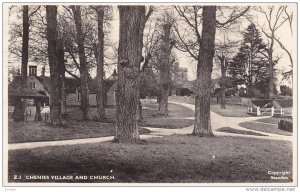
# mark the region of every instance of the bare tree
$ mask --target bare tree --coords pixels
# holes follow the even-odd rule
[[[116,134],[113,140],[120,142],[139,142],[139,134],[136,116],[138,101],[137,93],[139,89],[139,84],[138,80],[139,78],[143,44],[143,32],[147,16],[145,13],[145,6],[118,6],[120,18],[120,34],[118,54],[118,69],[117,92],[117,97],[116,101],[117,105],[116,116]]]
[[[275,37],[275,41],[278,43],[282,50],[283,49],[285,51],[289,58],[290,62],[290,68],[292,69],[286,72],[283,72],[283,75],[285,79],[290,79],[288,78],[292,77],[293,68],[293,64],[292,51],[287,48],[288,47],[284,45],[280,39],[281,38]],[[293,37],[293,13],[292,11],[288,11],[288,7],[286,6],[284,6],[285,15],[283,17],[287,19],[289,23],[291,34]]]
[[[24,78],[28,77],[27,76],[28,58],[28,49],[29,43],[28,45],[29,39],[29,16],[28,9],[29,11],[28,5],[24,5],[23,8],[23,29],[22,46],[22,59],[21,76]]]
[[[84,120],[88,120],[89,118],[89,97],[88,78],[89,76],[85,53],[84,41],[84,37],[82,25],[81,14],[81,6],[71,6],[72,11],[74,15],[74,16],[76,31],[77,38],[76,38],[78,46],[79,57],[80,63],[80,67],[79,71],[80,71],[81,92],[81,99],[82,115],[82,119]]]
[[[66,115],[66,93],[65,76],[65,67],[64,50],[63,37],[61,37],[57,39],[57,60],[59,68],[59,70],[61,78],[61,115]]]
[[[203,15],[202,36],[200,40],[200,48],[198,56],[197,71],[197,88],[195,102],[195,123],[193,133],[194,135],[205,136],[209,136],[213,135],[211,128],[210,117],[210,105],[211,77],[213,62],[214,53],[214,49],[215,45],[214,45],[216,29],[216,6],[204,6],[203,9]]]
[[[265,26],[261,27],[262,31],[264,34],[268,39],[267,55],[265,56],[268,58],[269,66],[269,84],[268,97],[273,99],[274,95],[274,48],[275,43],[278,39],[276,37],[276,31],[286,22],[287,22],[289,17],[284,17],[286,6],[281,6],[277,8],[273,6],[268,6],[267,8],[259,7],[259,11],[263,14],[267,22],[267,26],[268,32],[265,28]],[[292,64],[292,59],[291,62]]]
[[[98,34],[97,32],[98,39],[98,43],[94,45],[94,51],[96,59],[97,65],[97,77],[96,75],[98,87],[97,94],[96,99],[97,97],[97,106],[98,120],[102,122],[105,118],[105,109],[104,94],[105,94],[103,85],[104,79],[104,30],[103,28],[104,22],[105,6],[96,6],[92,7],[95,11],[97,15],[97,20]]]
[[[138,104],[136,110],[137,110],[136,115],[136,120],[139,121],[142,119],[142,105],[140,101],[141,95],[141,84],[143,80],[143,78],[145,74],[146,69],[149,67],[149,62],[152,57],[152,54],[153,48],[156,44],[157,41],[154,38],[154,37],[156,33],[155,28],[154,29],[153,33],[148,32],[145,39],[146,39],[145,43],[143,43],[144,55],[141,59],[141,63],[143,63],[138,76],[138,83],[137,100]],[[146,24],[149,19],[149,18],[153,12],[153,6],[150,6],[144,21],[141,23],[143,23],[141,27],[143,32],[143,37],[142,35],[140,41],[143,42],[144,36],[144,30],[146,26]]]
[[[197,81],[196,79],[197,88],[195,102],[195,120],[193,134],[200,136],[212,136],[213,134],[211,129],[210,116],[210,104],[211,82],[211,77],[214,53],[216,27],[224,27],[242,16],[250,7],[246,7],[244,10],[240,11],[233,10],[230,14],[230,16],[223,21],[216,20],[216,14],[217,10],[216,6],[176,6],[175,8],[181,19],[180,22],[185,24],[186,28],[180,28],[178,22],[174,28],[178,38],[178,40],[175,45],[177,49],[187,53],[197,61]],[[202,23],[202,33],[201,35],[199,28]]]
[[[159,62],[160,64],[159,71],[160,69],[159,75],[160,73],[160,98],[159,107],[160,113],[164,115],[168,115],[168,100],[170,89],[171,76],[170,73],[171,66],[174,61],[175,60],[171,61],[171,52],[173,47],[175,43],[173,39],[171,37],[171,31],[173,20],[167,12],[165,12],[165,18],[162,24],[163,33],[161,38],[161,42],[159,50],[161,51],[160,56]]]
[[[57,54],[57,6],[53,5],[46,5],[47,31],[48,48],[50,72],[51,80],[50,113],[50,123],[55,126],[58,126],[62,124],[61,119],[61,106],[60,102],[61,96],[61,80],[60,67],[58,63]]]
[[[228,59],[222,50],[221,53],[217,55],[220,61],[221,72],[220,89],[221,87],[220,108],[222,109],[226,109],[226,82],[225,84],[226,78],[226,73],[228,65]]]

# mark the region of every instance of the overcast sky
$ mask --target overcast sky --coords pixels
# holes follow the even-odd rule
[[[296,54],[297,54],[296,49],[297,42],[296,37],[297,32],[296,21],[296,4],[289,4],[289,10],[294,12],[293,35],[292,37],[290,29],[288,22],[285,23],[276,33],[276,35],[288,49],[292,51],[295,62]],[[196,75],[196,61],[192,59],[186,54],[174,49],[181,67],[184,67],[188,69],[188,76],[189,80],[195,79]],[[112,23],[112,30],[110,36],[111,40],[118,45],[119,33],[119,19],[118,10],[116,6],[114,6],[114,15]],[[287,56],[283,50],[276,44],[275,47],[275,55],[281,56],[279,64],[275,67],[281,71],[288,71],[289,60]],[[264,16],[256,11],[252,10],[250,14],[255,16],[253,21],[258,24],[263,27],[265,22],[266,24],[266,20]],[[230,32],[227,37],[232,40],[241,40],[242,38],[241,33],[236,33]],[[241,30],[246,28],[250,24],[248,20],[244,20],[240,28]],[[213,78],[216,78],[221,73],[217,70],[213,72]],[[151,17],[157,17],[160,13],[159,11],[155,11]],[[219,34],[221,33],[217,33],[216,40],[221,40],[219,39],[223,36]],[[3,54],[8,55],[7,48],[6,50],[4,46]],[[4,16],[7,16],[8,9],[4,9]],[[4,30],[8,20],[4,19]],[[112,73],[113,67],[106,73]],[[7,33],[7,28],[4,32],[4,37]],[[266,42],[266,36],[262,35],[263,38]],[[241,4],[237,4],[240,5],[245,6],[245,3]],[[277,2],[276,6],[280,5]],[[280,75],[278,78],[281,79]],[[8,38],[5,38],[6,41]],[[271,5],[270,3],[267,5]]]
[[[287,22],[276,31],[276,35],[288,49],[292,51],[294,59],[297,53],[296,50],[297,41],[296,39],[296,35],[291,35],[290,27],[288,22]],[[174,49],[173,51],[175,52],[179,61],[181,67],[184,67],[188,69],[188,77],[190,81],[196,78],[196,62],[194,59],[190,58],[188,54]],[[275,67],[281,71],[289,71],[289,61],[288,57],[284,51],[280,48],[278,44],[275,44],[275,56],[277,55],[281,57],[277,66]],[[112,22],[113,29],[111,36],[113,41],[117,42],[119,38],[119,17],[118,12],[116,6],[114,9],[114,18]],[[254,10],[250,10],[249,14],[254,16],[253,21],[258,24],[262,27],[267,24],[266,19],[263,14],[258,12]],[[293,34],[297,34],[296,19],[296,8],[295,4],[289,4],[289,10],[294,12]],[[229,32],[227,35],[230,40],[234,41],[238,40],[242,40],[242,34],[238,32]],[[240,30],[243,31],[251,23],[244,18],[241,27],[240,25]],[[216,37],[216,41],[220,41],[223,37],[223,33],[217,32]],[[216,70],[213,73],[213,78],[220,76],[220,71]],[[262,37],[265,42],[267,42],[267,38],[262,33]],[[157,12],[151,17],[157,17],[159,11],[155,11]],[[279,3],[273,5],[279,6]],[[278,78],[281,79],[281,75],[279,75]],[[270,2],[268,5],[272,5]],[[241,4],[244,6],[246,4]],[[260,27],[257,28],[260,29]],[[296,61],[296,59],[293,60]]]

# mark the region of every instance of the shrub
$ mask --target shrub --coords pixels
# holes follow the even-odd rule
[[[293,124],[292,120],[280,120],[278,124],[278,128],[285,131],[292,132],[293,132]]]

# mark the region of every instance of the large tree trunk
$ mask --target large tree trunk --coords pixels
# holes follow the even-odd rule
[[[170,88],[171,79],[170,74],[170,67],[171,63],[170,59],[171,51],[173,47],[173,42],[171,42],[171,36],[170,38],[172,25],[171,23],[167,23],[163,25],[163,29],[164,33],[162,40],[163,40],[161,58],[160,75],[160,79],[161,99],[159,105],[159,109],[161,114],[166,115],[168,115],[168,100]]]
[[[24,121],[25,119],[24,115],[26,108],[26,102],[23,101],[26,99],[22,99],[18,97],[15,100],[14,110],[13,115],[13,119],[15,122]]]
[[[85,120],[89,120],[89,97],[88,78],[89,76],[88,71],[88,67],[86,63],[85,51],[84,46],[84,38],[82,26],[81,15],[81,10],[80,6],[71,6],[74,16],[76,29],[77,35],[77,41],[79,52],[80,68],[80,72],[81,92],[81,99],[82,115],[82,119]]]
[[[226,87],[224,83],[225,82],[220,82],[221,91],[220,106],[221,109],[226,109]]]
[[[137,98],[138,103],[137,110],[137,117],[136,117],[139,122],[142,118],[143,120],[142,113],[142,104],[140,100],[141,98],[141,85],[144,75],[144,73],[146,69],[149,65],[149,62],[151,58],[152,57],[150,52],[148,52],[143,64],[142,68],[139,74],[138,81],[138,85],[139,89],[138,87]],[[145,22],[146,21],[142,21],[143,24],[144,22],[144,26],[142,23],[142,29],[140,30],[144,30]],[[143,37],[142,35],[140,40],[141,42],[143,41],[142,37]],[[141,46],[143,46],[142,44]]]
[[[23,8],[23,27],[22,44],[22,58],[21,75],[24,79],[25,78],[27,77],[27,73],[28,59],[28,53],[29,35],[29,22],[28,5],[24,5]]]
[[[140,85],[141,79],[139,79],[139,83],[138,88],[139,86],[137,93],[137,102],[138,102],[136,110],[137,110],[136,115],[136,120],[139,121],[142,119],[142,106],[140,100],[140,87],[141,89]]]
[[[213,64],[214,50],[215,45],[214,43],[215,39],[216,27],[216,6],[203,6],[203,19],[202,36],[200,45],[199,56],[197,67],[197,88],[195,102],[195,120],[193,134],[200,136],[214,136],[211,128],[210,113],[211,76]]]
[[[65,72],[64,55],[64,50],[63,39],[58,39],[57,46],[57,59],[60,72],[61,76],[61,100],[61,114],[63,117],[66,113],[66,104],[65,99],[66,101],[65,83]]]
[[[96,75],[98,87],[96,98],[97,100],[97,116],[99,121],[103,121],[105,118],[105,104],[104,95],[106,94],[104,90],[103,84],[104,80],[104,32],[103,28],[104,20],[104,6],[96,6],[96,10],[98,19],[98,44],[95,49],[95,54],[97,62],[97,77]]]
[[[145,6],[118,6],[119,10],[120,20],[120,34],[118,54],[118,69],[117,92],[117,97],[116,101],[117,105],[116,116],[116,128],[117,126],[116,134],[114,140],[120,142],[135,142],[139,141],[139,136],[138,127],[137,123],[136,116],[138,101],[137,94],[139,87],[138,83],[139,79],[140,67],[140,63],[142,55],[142,42],[143,28],[140,26],[144,24],[145,18]]]
[[[39,99],[35,99],[34,103],[35,102],[36,111],[34,120],[37,121],[42,121],[41,108],[41,101]]]
[[[268,94],[268,98],[271,99],[274,97],[274,73],[273,58],[273,54],[272,52],[273,48],[273,44],[270,48],[269,53],[269,59],[268,57],[269,63],[269,83]]]
[[[22,44],[22,55],[21,72],[21,76],[23,79],[25,83],[27,78],[28,56],[29,36],[29,10],[28,5],[24,5],[23,8],[23,25]],[[22,99],[22,104],[19,103],[19,99],[18,98],[17,104],[14,109],[14,115],[18,115],[13,119],[16,121],[24,121],[24,114],[26,110],[27,103],[27,99]]]
[[[220,57],[219,58],[221,62],[221,76],[220,87],[221,91],[220,96],[220,108],[222,109],[226,109],[226,82],[225,84],[226,78],[227,62],[225,56],[223,55]]]
[[[64,116],[66,115],[66,89],[65,82],[65,78],[66,77],[62,76],[62,80],[61,84],[62,82],[61,89],[61,115]]]
[[[61,106],[60,102],[61,96],[61,79],[60,68],[58,64],[57,55],[57,6],[52,6],[48,5],[50,6],[46,6],[47,28],[47,29],[48,51],[51,81],[51,86],[50,107],[50,123],[55,126],[58,126],[62,124],[61,119]]]
[[[168,115],[168,101],[169,91],[169,87],[166,83],[161,86],[160,100],[159,105],[159,113],[166,116]]]

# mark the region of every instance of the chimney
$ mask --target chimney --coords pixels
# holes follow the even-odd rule
[[[118,76],[117,75],[116,69],[115,68],[112,75],[114,77]]]
[[[30,75],[35,76],[37,75],[37,66],[29,66],[29,76],[32,76]]]
[[[42,67],[41,76],[41,77],[45,77],[45,67]]]

